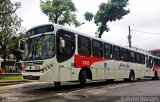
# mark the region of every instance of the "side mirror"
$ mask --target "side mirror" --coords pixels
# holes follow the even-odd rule
[[[25,39],[20,39],[18,43],[18,49],[19,51],[24,52],[25,48]],[[27,40],[30,42],[30,39]]]
[[[61,36],[60,38],[60,46],[61,48],[65,48],[65,41]]]

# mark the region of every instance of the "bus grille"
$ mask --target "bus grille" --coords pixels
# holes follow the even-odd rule
[[[24,70],[27,72],[40,72],[42,70]]]

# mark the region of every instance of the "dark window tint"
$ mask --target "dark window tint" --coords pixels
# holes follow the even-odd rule
[[[104,46],[104,58],[112,58],[112,45],[110,44],[105,43]]]
[[[121,48],[121,60],[124,61],[128,61],[129,59],[128,54],[128,50],[123,48]]]
[[[129,52],[130,57],[129,55],[129,61],[135,63],[136,61],[136,60],[135,56],[136,58],[135,53],[136,52],[130,51]]]
[[[29,30],[29,31],[26,32],[26,37],[27,37],[38,34],[48,32],[54,31],[54,29],[53,25],[43,25],[45,26],[40,26]]]
[[[64,30],[60,30],[59,32],[58,30],[57,39],[57,58],[58,62],[62,62],[67,60],[72,57],[75,51],[75,35],[72,33]],[[64,46],[62,48],[62,40],[64,42]]]
[[[92,56],[95,57],[103,57],[103,51],[102,42],[96,40],[92,40]]]
[[[156,65],[160,66],[160,59],[158,59],[158,64]]]
[[[91,42],[89,38],[81,36],[78,36],[78,53],[82,56],[90,56],[91,54]]]
[[[149,68],[151,69],[153,65],[153,58],[151,57],[149,57]]]
[[[142,64],[145,64],[145,55],[144,54],[140,54],[140,61],[141,59],[140,63]]]
[[[141,63],[140,54],[141,53],[136,53],[136,59],[137,63]]]
[[[154,65],[157,66],[159,65],[159,59],[155,58],[154,59]]]
[[[120,56],[120,47],[114,46],[113,49],[114,54],[113,57],[115,60],[120,60],[121,59]]]

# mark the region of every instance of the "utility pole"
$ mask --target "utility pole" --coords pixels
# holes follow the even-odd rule
[[[129,48],[131,48],[131,33],[130,35],[131,31],[130,26],[129,27],[129,35],[128,36]]]

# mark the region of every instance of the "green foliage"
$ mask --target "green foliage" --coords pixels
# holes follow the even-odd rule
[[[21,6],[21,3],[20,2],[16,2],[15,4],[10,3],[10,1],[11,0],[1,0],[0,3],[0,12],[1,10],[0,15],[5,15],[13,13]],[[5,5],[7,2],[11,4],[8,5]],[[6,10],[6,8],[7,8],[7,9]]]
[[[17,81],[22,80],[22,75],[16,75],[10,74],[12,75],[0,75],[0,81],[12,81],[10,80],[14,81]]]
[[[23,55],[24,45],[23,40],[24,38],[24,34],[21,33],[17,36],[12,36],[11,40],[9,40],[13,43],[10,43],[9,48],[9,52],[13,54],[14,55],[17,62],[23,59]]]
[[[93,18],[94,16],[92,13],[88,12],[87,11],[84,15],[85,20],[90,22]]]
[[[76,8],[73,2],[71,1],[73,0],[47,0],[45,1],[41,1],[40,7],[41,7],[42,12],[48,16],[49,17],[49,21],[53,22],[52,23],[64,25],[66,24],[70,25],[72,24],[77,27],[78,26],[80,26],[80,24],[76,18],[75,11],[76,13]]]
[[[128,0],[111,0],[107,3],[101,3],[99,7],[99,9],[95,15],[94,18],[94,22],[98,27],[98,37],[101,38],[101,37],[105,30],[106,31],[108,32],[109,31],[109,27],[107,25],[108,22],[110,22],[122,19],[123,17],[123,16],[127,15],[130,11],[125,9],[125,8],[128,4]]]
[[[16,33],[19,29],[21,26],[21,21],[22,21],[15,13],[15,11],[19,8],[21,4],[18,2],[14,3],[14,4],[10,2],[12,1],[8,0],[5,0],[4,2],[0,4],[0,41],[1,53],[4,59],[4,63],[5,63],[7,55],[9,55],[9,45],[12,43],[11,40],[12,35],[16,34]]]

